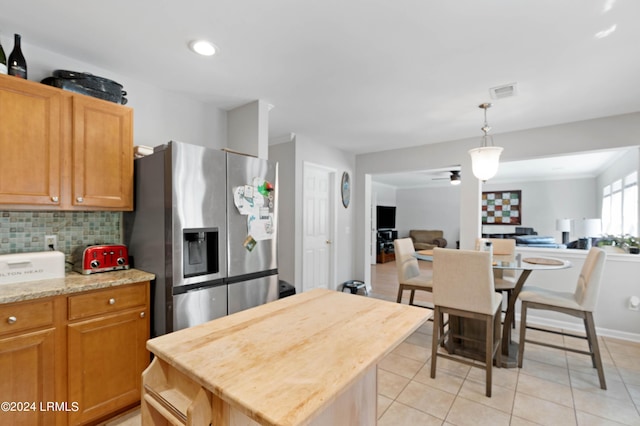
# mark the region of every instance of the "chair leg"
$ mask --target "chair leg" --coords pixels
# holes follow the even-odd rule
[[[432,343],[431,369],[430,377],[435,379],[436,369],[436,364],[437,352],[439,344],[441,331],[442,327],[442,315],[439,306],[434,306],[433,324]]]
[[[511,289],[507,291],[507,305],[508,307],[508,302],[511,298],[513,295],[513,289],[512,291]],[[514,331],[516,327],[515,323],[515,319],[512,323],[512,329],[514,329]]]
[[[597,370],[601,389],[606,390],[606,383],[603,368],[602,362],[600,354],[598,341],[596,333],[595,326],[593,318],[593,314],[590,312],[585,312],[585,322],[587,338],[588,339],[592,354],[592,363],[593,361]]]
[[[410,292],[410,299],[409,304],[411,305],[415,304],[414,303],[415,290],[413,288]]]
[[[513,296],[513,289],[512,289],[507,292],[507,307],[509,302],[509,301]],[[515,319],[512,323],[512,329],[514,329],[515,331],[516,326]]]
[[[522,302],[521,306],[520,325],[520,335],[518,351],[518,367],[522,369],[523,361],[523,357],[525,341],[526,325],[527,302]]]
[[[502,336],[501,329],[501,313],[499,308],[494,317],[494,339],[497,344],[497,349],[495,349],[495,353],[496,365],[499,369],[502,365],[502,343],[501,334]]]
[[[493,353],[494,343],[494,329],[495,325],[494,323],[495,317],[487,316],[485,320],[486,335],[485,350],[486,389],[486,396],[491,398],[492,380]],[[500,307],[496,315],[500,315]]]
[[[402,284],[399,284],[399,288],[397,298],[397,303],[401,303],[402,302],[402,298],[403,292],[404,289]]]

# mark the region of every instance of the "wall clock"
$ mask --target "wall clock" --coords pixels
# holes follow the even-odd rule
[[[350,200],[350,178],[348,173],[344,172],[342,176],[341,185],[341,193],[343,206],[346,208],[349,206]]]

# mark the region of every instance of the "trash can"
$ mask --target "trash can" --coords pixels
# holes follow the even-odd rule
[[[368,290],[364,282],[359,280],[348,280],[342,284],[342,288],[341,291],[344,292],[345,288],[350,290],[351,294],[357,294],[359,289],[364,289],[365,296],[366,295],[368,295]]]
[[[279,280],[279,299],[289,296],[295,295],[296,293],[295,287],[287,282],[282,280]]]

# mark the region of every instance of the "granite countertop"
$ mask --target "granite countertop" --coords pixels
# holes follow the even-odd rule
[[[328,290],[317,289],[272,302],[225,317],[149,340],[146,347],[160,359],[168,363],[194,381],[261,424],[270,425],[292,425],[305,424],[327,406],[350,385],[376,364],[430,317],[431,310]]]
[[[154,279],[155,275],[144,271],[133,269],[122,270],[86,275],[75,272],[70,272],[63,278],[50,279],[35,281],[0,285],[0,304],[17,302],[36,299],[46,297],[69,294],[141,282],[148,281]]]

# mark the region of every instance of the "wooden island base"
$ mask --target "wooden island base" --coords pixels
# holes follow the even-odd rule
[[[142,377],[146,387],[143,386],[141,410],[142,424],[165,425],[234,425],[252,426],[261,424],[249,417],[241,411],[205,389],[166,363],[155,358],[152,364]],[[343,424],[356,425],[376,425],[377,407],[377,367],[374,366],[367,371],[362,378],[348,388],[308,424],[312,426],[337,425]]]
[[[431,312],[423,309],[329,290],[313,290],[197,326],[153,339],[147,342],[148,349],[155,354],[155,359],[143,374],[141,413],[143,425],[329,425],[375,425],[377,416],[377,363],[430,317]]]

